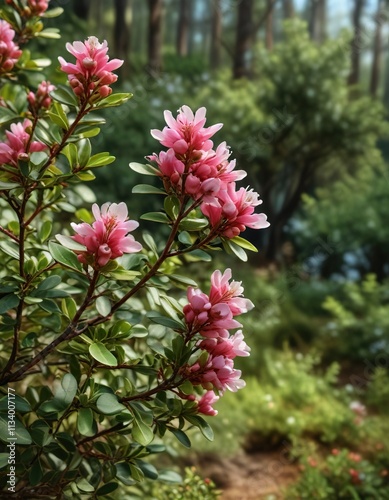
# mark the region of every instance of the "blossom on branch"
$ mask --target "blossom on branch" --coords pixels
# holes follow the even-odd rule
[[[189,107],[184,105],[178,111],[176,120],[169,110],[164,113],[167,126],[160,130],[155,129],[151,130],[151,135],[163,145],[169,148],[167,152],[155,153],[147,158],[156,163],[163,181],[167,193],[179,196],[186,195],[199,202],[200,208],[204,216],[208,218],[214,235],[230,239],[238,235],[248,227],[256,229],[261,229],[269,226],[266,215],[254,213],[256,207],[262,203],[258,194],[251,190],[243,188],[236,190],[236,182],[247,176],[245,170],[235,170],[236,160],[229,160],[231,153],[225,141],[215,148],[210,138],[221,128],[222,124],[217,124],[207,128],[204,127],[206,120],[206,108],[201,108],[194,113]]]
[[[199,289],[189,288],[187,292],[188,303],[183,310],[187,328],[187,338],[193,338],[197,333],[204,338],[195,345],[203,351],[198,360],[185,368],[183,372],[185,377],[194,385],[200,385],[208,391],[216,390],[220,395],[227,389],[235,392],[246,384],[240,378],[241,372],[235,369],[233,360],[238,356],[249,357],[250,349],[244,341],[242,330],[238,330],[235,334],[229,336],[229,330],[242,326],[233,317],[246,312],[254,307],[251,301],[242,296],[244,290],[240,282],[231,281],[231,270],[227,269],[223,274],[218,269],[211,275],[211,284],[209,296]],[[203,406],[199,404],[198,411],[210,415],[215,415],[213,408],[207,405],[212,396],[208,393],[204,396]]]
[[[212,416],[216,416],[219,412],[213,408],[212,405],[217,402],[220,398],[220,397],[216,395],[214,391],[207,391],[198,401],[198,406],[197,411],[205,415]]]
[[[31,14],[37,16],[42,16],[44,13],[48,8],[49,0],[27,0],[28,8]]]
[[[15,31],[11,27],[9,23],[4,20],[0,20],[0,74],[9,72],[14,66],[22,54],[22,52],[17,45],[13,41],[15,35]]]
[[[263,203],[258,194],[252,190],[241,188],[236,191],[236,184],[233,182],[228,184],[227,189],[219,192],[217,196],[218,204],[203,203],[201,206],[201,211],[209,220],[212,228],[217,228],[217,234],[221,235],[227,238],[233,238],[241,233],[248,227],[255,229],[267,228],[270,224],[267,220],[267,216],[263,213],[258,214],[254,213],[255,207]]]
[[[27,99],[30,105],[31,110],[34,112],[38,111],[41,108],[47,109],[51,106],[52,99],[49,93],[57,88],[48,81],[42,81],[39,85],[36,93],[30,91],[27,96]]]
[[[112,92],[110,85],[117,81],[117,75],[111,72],[122,66],[124,60],[114,59],[110,60],[107,54],[108,50],[107,42],[100,43],[96,37],[92,36],[83,42],[76,40],[73,44],[67,43],[66,48],[76,59],[76,64],[67,62],[61,57],[58,58],[61,66],[61,70],[68,74],[68,78],[71,86],[74,92],[82,102],[88,102],[92,103],[102,98],[109,96]]]
[[[5,132],[7,138],[5,142],[0,142],[0,163],[15,166],[17,166],[19,160],[28,160],[28,153],[42,151],[48,148],[46,145],[38,141],[31,141],[31,132],[32,122],[26,118],[23,123],[11,124],[11,130]]]
[[[89,263],[94,266],[101,267],[105,265],[111,260],[115,259],[121,256],[125,253],[134,253],[142,250],[142,245],[135,241],[134,237],[127,234],[138,227],[138,222],[132,220],[128,220],[128,209],[124,202],[118,204],[106,202],[99,210],[98,204],[93,204],[92,211],[96,221],[91,225],[87,223],[81,223],[79,224],[71,223],[72,227],[77,234],[71,237],[77,242],[85,246],[87,251],[78,253],[78,260],[83,263]]]

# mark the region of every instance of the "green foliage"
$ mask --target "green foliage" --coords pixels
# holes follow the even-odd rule
[[[317,455],[313,455],[303,458],[301,465],[303,472],[296,485],[289,489],[287,493],[289,499],[307,499],[316,498],[334,500],[342,498],[360,500],[367,498],[378,498],[383,500],[389,498],[388,487],[388,470],[384,468],[382,464],[364,459],[358,454],[345,449],[339,450],[335,449],[323,459]]]
[[[389,399],[389,374],[388,370],[380,367],[378,367],[374,372],[370,381],[366,389],[366,393],[365,398],[367,404],[371,406],[381,414],[387,414],[389,410],[387,402]]]
[[[332,318],[326,325],[321,334],[321,348],[330,358],[359,360],[374,359],[376,355],[387,350],[389,321],[387,312],[388,296],[388,284],[378,284],[375,275],[368,275],[361,283],[349,282],[345,284],[337,297],[328,296],[322,307],[329,312]]]
[[[329,188],[318,188],[313,196],[304,196],[303,226],[297,230],[297,243],[304,250],[303,257],[312,252],[312,243],[321,238],[331,241],[331,247],[329,252],[323,254],[323,261],[318,263],[318,268],[328,276],[335,272],[346,272],[349,268],[362,275],[367,272],[374,272],[379,275],[380,280],[387,275],[386,260],[389,237],[386,221],[388,193],[388,180],[387,167],[383,165],[380,159],[374,156],[367,158],[363,168],[357,174],[350,175],[335,183]]]
[[[354,415],[348,405],[351,396],[343,389],[337,387],[338,366],[334,364],[324,370],[318,368],[319,359],[311,355],[295,354],[287,350],[281,353],[270,351],[265,353],[256,377],[249,377],[245,390],[231,397],[227,395],[218,403],[217,408],[223,416],[221,420],[216,419],[213,423],[215,434],[215,441],[205,447],[212,451],[221,450],[225,453],[235,452],[239,443],[252,452],[280,446],[301,439],[315,439],[321,443],[352,442],[359,437],[359,431],[354,421]],[[199,448],[204,449],[204,444],[200,443]]]

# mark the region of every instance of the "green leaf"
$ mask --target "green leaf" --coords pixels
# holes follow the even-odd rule
[[[110,301],[107,297],[101,296],[96,299],[95,305],[98,312],[101,316],[105,317],[109,315],[111,311],[111,305]]]
[[[77,144],[78,154],[79,164],[81,167],[85,167],[88,163],[90,159],[91,151],[91,144],[89,140],[90,139],[81,139]]]
[[[135,194],[149,194],[166,195],[166,192],[152,185],[144,184],[140,184],[135,186],[132,188],[132,193]]]
[[[85,436],[89,436],[93,435],[93,421],[94,423],[93,415],[93,411],[89,408],[80,408],[78,412],[77,421],[77,428],[79,433]]]
[[[103,394],[97,399],[96,404],[97,409],[102,413],[108,415],[112,415],[120,413],[127,408],[124,405],[120,403],[115,395],[110,393]]]
[[[159,471],[159,480],[164,482],[173,483],[182,483],[183,479],[181,475],[174,471],[170,470]]]
[[[145,446],[152,442],[154,435],[153,430],[145,424],[140,420],[135,420],[133,425],[132,432],[133,439],[141,445]]]
[[[59,234],[55,235],[56,240],[63,246],[71,250],[76,251],[86,251],[86,247],[83,245],[77,242],[70,237],[65,235],[64,235]]]
[[[18,119],[18,115],[14,113],[14,112],[7,108],[2,106],[1,108],[0,106],[0,125],[4,125],[12,122]]]
[[[185,327],[184,328],[184,324],[169,317],[162,316],[158,313],[154,311],[149,311],[151,312],[147,313],[147,317],[153,322],[165,326],[174,330],[178,330],[182,331]]]
[[[168,430],[173,433],[173,434],[181,444],[187,448],[191,448],[191,442],[187,435],[186,435],[184,431],[171,427],[167,426]]]
[[[48,10],[42,14],[40,15],[44,18],[54,18],[60,16],[64,11],[65,10],[61,7],[55,7]]]
[[[15,393],[15,398],[11,400],[15,403],[15,408],[17,412],[24,413],[31,412],[32,410],[30,404],[27,400],[16,394]],[[6,396],[0,399],[0,411],[6,413],[6,412],[8,408],[8,397]]]
[[[3,314],[9,310],[14,308],[18,306],[20,300],[18,296],[14,294],[10,294],[0,299],[0,314]]]
[[[77,256],[73,252],[66,248],[61,245],[57,244],[53,242],[49,242],[49,250],[54,260],[61,264],[71,268],[77,271],[82,271],[82,267],[80,262],[78,261]]]
[[[140,218],[144,220],[148,220],[159,223],[171,224],[171,222],[169,218],[164,213],[160,212],[150,212],[142,215]]]
[[[210,262],[212,259],[210,255],[204,251],[199,249],[197,249],[193,251],[187,256],[191,258],[191,260],[198,261],[198,260],[208,262]]]
[[[38,285],[37,290],[49,290],[54,288],[62,282],[61,277],[57,275],[52,275],[45,279]]]
[[[254,252],[258,252],[258,250],[252,243],[241,237],[237,236],[233,238],[230,241],[243,248]]]
[[[57,102],[54,102],[52,108],[53,111],[49,111],[48,114],[52,121],[63,129],[67,131],[69,127],[69,123],[66,115],[63,109],[61,104]]]
[[[47,153],[43,152],[32,152],[30,156],[30,162],[32,166],[38,168],[44,165],[47,161],[49,157]]]
[[[164,208],[166,212],[172,220],[176,219],[178,215],[179,211],[180,203],[177,197],[175,196],[170,196],[172,195],[165,197],[164,204]]]
[[[43,473],[41,465],[39,459],[34,462],[29,472],[29,483],[31,486],[35,486],[40,483],[41,480],[43,476]]]
[[[150,175],[155,176],[160,174],[159,170],[152,166],[148,164],[146,164],[146,165],[134,162],[131,162],[129,165],[132,170],[138,173],[145,175]]]
[[[15,425],[12,437],[8,430],[8,420],[4,417],[0,417],[0,438],[3,442],[8,444],[10,441],[7,439],[11,437],[16,441],[17,445],[28,445],[32,443],[31,437],[29,433],[20,420],[16,416],[14,421]]]
[[[1,469],[8,465],[9,453],[0,453],[0,469]]]
[[[86,493],[90,493],[95,491],[95,489],[84,477],[76,482],[76,484],[79,490]]]
[[[89,168],[92,168],[104,166],[110,164],[115,161],[116,157],[112,156],[107,152],[102,152],[90,157],[90,158],[86,166]]]
[[[110,366],[117,366],[118,362],[114,355],[100,342],[96,342],[89,346],[89,352],[94,359],[105,365]]]
[[[118,106],[124,103],[130,99],[133,95],[134,94],[128,93],[115,93],[105,98],[97,103],[97,107],[109,107]]]
[[[145,243],[153,253],[157,255],[158,253],[158,251],[157,246],[153,237],[148,233],[144,232],[142,235]]]
[[[186,231],[197,231],[205,228],[208,227],[209,223],[207,219],[194,218],[192,219],[186,218],[180,223],[179,228]]]
[[[193,244],[192,239],[190,235],[187,231],[182,231],[184,232],[180,232],[178,236],[178,240],[185,245],[191,246]]]
[[[170,276],[169,274],[169,279],[183,284],[189,286],[197,287],[198,286],[196,282],[193,280],[185,276],[173,274],[171,274]]]
[[[3,252],[12,257],[18,260],[19,260],[19,249],[18,245],[12,242],[6,241],[1,241],[0,244],[0,248]]]
[[[236,255],[239,259],[245,262],[249,259],[248,258],[246,252],[241,247],[234,243],[230,240],[223,239],[222,242],[223,246],[227,253]]]
[[[107,495],[111,493],[117,489],[119,485],[119,484],[115,482],[111,482],[102,486],[96,491],[96,495],[97,497]]]
[[[36,32],[35,36],[43,38],[52,39],[60,39],[60,34],[58,29],[56,28],[47,28],[37,33]]]
[[[0,189],[5,190],[9,190],[20,187],[21,186],[17,183],[13,182],[6,182],[0,181]]]
[[[201,432],[207,440],[212,441],[213,441],[214,437],[214,435],[213,431],[211,427],[205,420],[205,419],[200,416],[196,415],[186,415],[185,417],[187,421],[191,423],[193,425],[199,428]]]
[[[38,236],[41,243],[42,243],[51,235],[52,227],[52,222],[47,220],[42,225],[39,230]]]
[[[116,280],[123,281],[133,281],[136,277],[140,275],[141,273],[137,271],[128,271],[124,269],[119,269],[109,272],[109,276],[112,278]]]
[[[74,143],[69,143],[62,149],[61,154],[63,154],[67,159],[71,168],[73,168],[77,166],[78,162],[78,152],[77,147]]]
[[[54,399],[62,402],[67,405],[71,404],[77,392],[78,386],[77,382],[75,378],[72,374],[68,373],[64,375],[61,384],[56,390],[54,394]]]

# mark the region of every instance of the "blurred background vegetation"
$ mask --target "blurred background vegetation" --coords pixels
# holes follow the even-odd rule
[[[52,0],[51,5],[65,7],[61,22],[62,39],[51,44],[52,55],[65,54],[64,43],[94,35],[109,42],[111,56],[125,59],[115,91],[131,91],[135,96],[126,106],[108,111],[105,132],[94,140],[96,151],[111,151],[118,160],[99,174],[92,187],[99,201],[126,201],[133,219],[159,201],[130,194],[132,186],[141,180],[127,167],[130,161],[144,162],[144,157],[159,149],[148,130],[163,127],[163,109],[176,110],[183,104],[208,107],[208,123],[224,122],[224,127],[217,137],[230,145],[239,167],[248,171],[248,183],[260,193],[271,227],[259,234],[248,230],[244,236],[260,247],[246,268],[227,258],[219,258],[218,265],[233,268],[235,279],[241,279],[257,308],[242,320],[253,355],[241,363],[248,387],[236,395],[226,395],[219,404],[220,415],[211,420],[217,431],[215,443],[206,446],[206,461],[203,440],[194,445],[199,455],[181,457],[181,462],[197,460],[206,475],[212,475],[210,456],[250,456],[251,462],[282,463],[279,474],[265,468],[266,488],[256,483],[254,496],[249,496],[251,482],[240,469],[249,498],[383,498],[388,498],[389,444],[388,440],[389,356],[388,212],[389,208],[388,132],[389,80],[389,2],[382,0],[109,0]],[[225,499],[237,476],[231,468],[230,473],[214,473],[214,478],[225,490]],[[200,283],[205,269],[194,266],[190,270]],[[149,491],[150,497],[170,498],[167,492]],[[53,66],[51,80],[57,82],[64,78]],[[149,226],[158,240],[157,226]],[[263,468],[253,475],[263,477]],[[184,452],[171,448],[172,455]],[[291,466],[295,473],[285,474]]]

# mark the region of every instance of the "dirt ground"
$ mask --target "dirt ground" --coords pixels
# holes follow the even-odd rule
[[[273,452],[247,454],[243,452],[232,459],[228,458],[223,459],[209,454],[202,455],[196,465],[204,476],[209,476],[222,491],[221,500],[281,500],[285,498],[283,489],[297,479],[299,471],[296,463],[291,461],[283,452]]]

